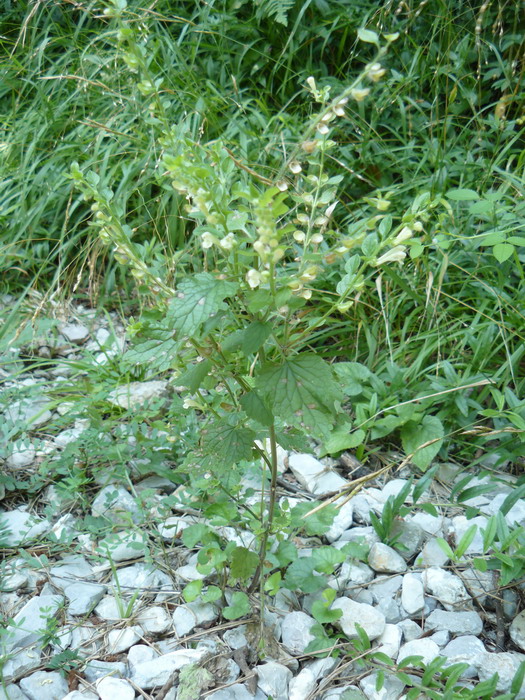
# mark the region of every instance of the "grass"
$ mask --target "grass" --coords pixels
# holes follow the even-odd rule
[[[304,86],[309,75],[333,98],[348,87],[376,50],[356,37],[358,29],[400,33],[384,60],[388,72],[366,102],[351,101],[333,128],[334,147],[325,153],[325,172],[338,177],[336,225],[328,243],[346,235],[376,213],[376,199],[387,199],[394,224],[422,219],[423,230],[404,263],[370,270],[347,312],[330,311],[343,270],[339,262],[325,268],[316,282],[318,297],[299,311],[316,329],[303,335],[297,350],[310,350],[331,362],[361,362],[384,386],[346,404],[353,430],[363,421],[395,414],[400,403],[441,421],[445,437],[439,456],[474,465],[490,454],[520,473],[525,453],[524,290],[525,237],[523,233],[524,160],[523,17],[517,2],[505,1],[375,3],[351,0],[171,2],[159,0],[151,6],[132,0],[123,14],[130,36],[95,1],[7,2],[0,25],[0,293],[13,295],[0,312],[0,362],[16,377],[55,366],[31,355],[39,318],[58,317],[78,302],[144,326],[159,322],[165,309],[98,236],[90,203],[79,194],[69,176],[72,162],[100,177],[100,187],[113,189],[113,205],[140,260],[170,287],[208,266],[212,272],[220,263],[211,250],[204,264],[199,239],[205,221],[188,208],[188,199],[172,187],[161,158],[166,152],[225,144],[232,154],[227,167],[248,187],[273,178],[307,132],[316,106]],[[112,467],[119,473],[134,449],[96,449],[98,431],[112,435],[121,418],[107,404],[106,395],[115,384],[151,376],[149,365],[127,355],[100,367],[84,359],[70,363],[73,392],[79,415],[86,412],[97,424],[78,446],[93,456],[93,474],[83,464],[72,466],[74,445],[30,483],[19,480],[14,486],[36,491],[51,480],[62,481],[72,490],[88,490],[94,473]],[[145,434],[143,424],[161,430],[168,425],[187,435],[185,446],[190,453],[198,442],[196,422],[184,427],[178,402],[162,424],[156,415],[142,415],[132,421],[132,431],[153,458],[157,439]],[[403,446],[403,427],[376,436],[371,425],[359,457]],[[26,432],[18,425],[3,426],[5,439],[24,439]],[[424,196],[433,204],[427,219],[415,203]],[[221,193],[226,206],[231,179],[225,174]],[[290,202],[300,208],[301,192],[291,189]],[[23,346],[22,362],[9,347]],[[144,80],[162,81],[150,91]]]

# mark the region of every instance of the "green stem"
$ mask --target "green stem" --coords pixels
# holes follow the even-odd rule
[[[263,604],[262,595],[264,594],[262,573],[266,556],[269,536],[272,530],[275,509],[277,480],[278,475],[277,466],[277,443],[274,424],[269,428],[271,477],[270,488],[270,496],[266,526],[263,533],[259,553],[259,563],[256,570],[248,591],[249,593],[253,593],[260,581],[261,583],[261,619],[262,621]]]

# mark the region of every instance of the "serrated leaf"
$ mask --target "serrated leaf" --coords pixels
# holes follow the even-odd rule
[[[436,416],[424,416],[420,424],[409,423],[404,426],[401,431],[401,435],[403,447],[407,455],[412,455],[411,461],[424,471],[429,466],[432,460],[438,453],[443,441],[444,431],[441,421]],[[427,442],[433,443],[423,447]]]
[[[323,575],[314,575],[314,564],[310,559],[304,558],[300,558],[291,563],[287,570],[284,580],[284,586],[290,590],[299,590],[305,593],[313,593],[321,589],[327,587],[327,579]]]
[[[280,365],[268,364],[263,367],[257,379],[257,387],[267,402],[274,415],[284,420],[295,423],[319,433],[329,428],[329,416],[335,413],[335,402],[343,399],[338,385],[335,381],[330,366],[317,355],[303,354],[284,360]]]
[[[306,515],[317,506],[316,502],[302,502],[294,506],[290,512],[292,526],[302,529],[310,536],[321,535],[325,534],[331,526],[338,511],[333,505],[326,506],[311,515]]]
[[[162,372],[171,368],[180,349],[181,343],[173,339],[172,332],[166,329],[158,329],[148,333],[149,338],[137,338],[132,347],[127,350],[124,355],[124,361],[136,366],[146,367],[152,371]]]
[[[328,603],[318,600],[312,604],[312,615],[320,624],[328,623],[332,623],[340,619],[343,613],[341,609],[330,609]]]
[[[234,549],[231,556],[230,569],[230,574],[235,578],[245,580],[249,578],[255,571],[259,563],[259,557],[253,552],[244,547],[240,546]]]
[[[261,347],[267,339],[272,334],[272,327],[269,323],[265,323],[258,321],[254,321],[245,329],[242,344],[242,352],[246,355],[255,354]]]
[[[177,385],[186,387],[193,393],[197,391],[205,377],[206,377],[212,366],[210,359],[206,359],[201,362],[196,363],[192,366],[188,367],[184,373],[177,378]]]
[[[312,555],[312,560],[315,565],[315,569],[321,573],[332,574],[336,566],[346,560],[346,555],[334,547],[326,546],[322,546],[314,548]]]
[[[222,613],[225,618],[229,620],[233,620],[238,619],[249,613],[251,608],[250,601],[247,595],[240,591],[235,591],[232,595],[230,604],[223,609]]]
[[[236,463],[243,460],[250,460],[252,457],[253,443],[256,437],[255,433],[251,430],[244,427],[218,421],[201,430],[201,444],[203,449],[206,453],[215,455],[220,459],[230,464]]]
[[[356,396],[362,394],[366,386],[370,384],[370,379],[372,374],[366,366],[356,362],[341,362],[334,365],[335,374],[341,379],[343,393],[348,396]]]
[[[236,283],[217,279],[211,274],[203,272],[183,280],[178,287],[176,296],[171,302],[166,317],[169,324],[183,336],[191,336],[197,333],[201,324],[210,317],[226,307],[224,299],[235,294],[238,287]]]
[[[510,258],[513,253],[515,249],[514,246],[507,243],[501,243],[494,246],[492,250],[494,256],[500,263],[505,261]]]
[[[249,418],[258,422],[263,425],[268,427],[272,425],[274,421],[274,417],[262,400],[260,396],[255,391],[251,391],[241,397],[240,403]]]
[[[479,200],[480,198],[478,193],[471,189],[465,188],[454,188],[447,191],[446,197],[454,201],[470,201]]]
[[[332,454],[357,447],[363,443],[366,434],[364,430],[360,430],[352,431],[349,426],[348,427],[339,429],[333,432],[325,442],[323,448],[324,454]]]
[[[222,598],[222,592],[220,588],[216,586],[208,586],[207,590],[201,597],[202,603],[211,603],[216,601]]]

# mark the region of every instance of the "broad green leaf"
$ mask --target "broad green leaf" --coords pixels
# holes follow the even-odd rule
[[[259,563],[259,557],[253,552],[244,547],[239,546],[233,550],[230,565],[230,574],[235,578],[245,580],[249,578],[255,571]]]
[[[242,460],[250,460],[252,457],[253,443],[256,436],[252,430],[227,423],[219,421],[208,426],[201,431],[201,443],[205,452],[215,455],[220,459],[230,464],[236,463]]]
[[[471,189],[454,188],[447,191],[446,196],[449,199],[456,201],[472,201],[480,199],[478,193]]]
[[[292,526],[302,529],[310,536],[321,535],[325,534],[332,524],[334,519],[338,512],[334,505],[330,505],[326,506],[311,515],[306,515],[316,507],[317,503],[313,501],[300,503],[293,507],[290,513]]]
[[[312,555],[312,560],[315,565],[315,569],[321,573],[332,574],[337,565],[345,561],[346,555],[334,547],[326,546],[323,546],[314,548]]]
[[[371,372],[366,366],[356,362],[342,362],[334,364],[334,371],[341,381],[344,394],[348,396],[356,396],[362,394],[366,385],[370,385]]]
[[[323,448],[324,454],[334,454],[345,450],[352,449],[362,444],[366,434],[364,430],[360,430],[352,431],[349,425],[345,428],[343,427],[333,432],[325,442]]]
[[[280,365],[268,364],[263,367],[257,379],[257,386],[275,416],[292,423],[296,423],[319,434],[329,429],[331,420],[330,415],[335,412],[335,402],[343,399],[338,385],[334,379],[330,366],[317,355],[303,354],[284,360]]]
[[[208,273],[202,272],[183,280],[178,286],[176,296],[170,304],[166,317],[169,324],[183,336],[191,336],[197,333],[201,324],[220,310],[225,308],[224,299],[235,294],[237,287],[236,283],[220,280]]]
[[[226,228],[230,232],[239,230],[243,230],[248,219],[248,213],[242,212],[234,211],[227,216]]]
[[[187,368],[183,374],[177,378],[177,385],[186,387],[193,393],[197,391],[202,382],[209,372],[212,366],[210,359],[206,359],[201,362],[199,362]]]
[[[204,523],[197,523],[184,528],[182,535],[182,540],[185,546],[189,549],[193,549],[197,543],[202,541],[209,534],[210,530]]]
[[[494,203],[483,199],[482,200],[475,202],[469,206],[469,212],[475,215],[491,213],[494,211]]]
[[[274,418],[272,414],[266,406],[256,391],[251,391],[241,397],[240,403],[249,418],[256,421],[265,426],[270,426],[274,423]]]
[[[373,423],[373,427],[371,429],[371,439],[374,440],[384,437],[390,434],[400,426],[407,422],[406,418],[394,415],[388,415],[383,418],[377,420]]]
[[[187,603],[194,601],[200,594],[202,590],[203,584],[203,580],[194,580],[187,584],[184,588],[182,592],[184,598]]]
[[[309,558],[300,558],[291,563],[286,572],[284,580],[284,586],[291,590],[299,590],[305,593],[313,593],[321,589],[327,587],[327,580],[325,576],[314,574],[314,564]]]
[[[507,238],[507,242],[514,245],[519,246],[525,246],[525,237],[519,236],[511,236]]]
[[[360,538],[355,541],[351,541],[345,544],[340,550],[342,552],[346,555],[347,558],[357,559],[366,562],[368,558],[369,550],[370,549],[369,545],[364,542],[364,538]]]
[[[429,466],[432,460],[438,453],[443,441],[444,431],[441,421],[436,416],[425,416],[419,425],[412,422],[405,425],[401,430],[401,435],[403,447],[407,455],[413,454],[411,461],[424,471]],[[434,440],[436,441],[424,447],[422,446]]]
[[[217,586],[208,586],[206,593],[202,594],[201,599],[203,603],[211,603],[221,599],[222,597],[222,593],[221,589]]]
[[[132,347],[127,350],[124,355],[124,361],[136,366],[143,366],[147,367],[149,371],[163,372],[173,367],[173,366],[181,345],[180,341],[173,340],[173,333],[166,329],[157,329],[157,331],[149,331],[147,338],[137,338]]]
[[[250,612],[251,606],[250,601],[247,595],[240,591],[235,591],[232,595],[230,604],[223,609],[222,613],[225,618],[229,620],[234,620],[244,616]]]
[[[264,589],[269,595],[274,596],[277,594],[281,587],[282,576],[280,571],[276,571],[271,575],[267,578],[264,584]]]
[[[501,243],[494,246],[492,250],[494,256],[499,262],[503,262],[510,258],[513,253],[515,249],[514,246],[507,243]]]
[[[362,28],[360,28],[357,33],[360,40],[367,43],[371,43],[377,46],[379,45],[379,39],[378,35],[374,31]]]
[[[330,609],[330,605],[332,601],[328,602],[326,601],[316,600],[312,606],[312,615],[320,624],[328,623],[332,623],[338,620],[343,614],[341,609]]]
[[[242,350],[245,355],[255,354],[261,347],[272,332],[272,327],[269,323],[265,323],[258,321],[254,321],[245,329],[242,344]]]

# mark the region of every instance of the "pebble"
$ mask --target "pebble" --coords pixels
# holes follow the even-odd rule
[[[95,517],[102,516],[109,518],[114,523],[125,525],[129,526],[130,520],[135,523],[139,522],[141,515],[140,510],[135,500],[128,491],[121,486],[107,485],[97,495],[92,504],[91,514]]]
[[[164,380],[153,380],[155,381],[133,382],[118,387],[109,393],[107,400],[112,404],[128,410],[142,407],[146,402],[166,396],[168,382]]]
[[[315,638],[310,632],[311,627],[316,624],[316,620],[305,613],[298,611],[292,612],[285,616],[282,622],[281,637],[281,641],[286,650],[291,654],[296,655],[302,654],[310,642]]]
[[[30,700],[63,700],[64,696],[68,694],[69,690],[68,685],[64,677],[59,672],[54,672],[38,671],[25,678],[20,681],[20,687]]]
[[[389,673],[384,674],[382,680],[382,686],[380,690],[377,690],[378,678],[378,672],[376,671],[360,680],[359,685],[368,700],[398,700],[402,694],[405,687],[404,683],[394,675]]]
[[[420,577],[410,573],[407,573],[403,578],[401,600],[404,609],[410,616],[414,616],[422,611],[425,605],[424,588]]]
[[[52,417],[52,412],[48,409],[49,401],[45,398],[37,398],[35,399],[24,399],[14,402],[5,409],[5,415],[13,424],[25,424],[32,429],[40,426],[48,422]]]
[[[110,557],[113,562],[120,562],[141,557],[143,557],[147,549],[147,536],[139,532],[123,532],[116,533],[103,539],[98,542],[97,552]]]
[[[388,573],[399,573],[406,571],[407,565],[405,561],[396,550],[382,543],[376,543],[371,546],[368,558],[368,565],[377,572]]]
[[[460,578],[442,569],[433,567],[423,570],[422,579],[425,589],[439,600],[447,610],[456,610],[467,603],[471,600]]]
[[[72,343],[77,344],[81,344],[86,341],[89,336],[89,329],[84,326],[80,324],[64,324],[59,327],[59,330],[66,340]]]
[[[503,693],[509,692],[512,681],[521,664],[525,661],[525,655],[518,653],[512,652],[490,653],[486,652],[477,666],[480,681],[489,680],[496,672],[499,677],[496,687],[497,690]],[[525,683],[521,686],[519,697],[523,697],[525,687]]]
[[[156,686],[160,686],[164,685],[174,672],[179,670],[186,665],[198,662],[205,654],[206,650],[199,650],[185,649],[171,652],[145,662],[136,664],[132,668],[131,680],[143,690],[149,690]]]
[[[439,646],[433,641],[427,638],[410,641],[402,645],[398,653],[397,662],[399,663],[404,659],[414,656],[420,656],[425,664],[429,664],[433,659],[440,655],[440,651]]]
[[[482,642],[477,637],[470,635],[464,635],[456,638],[449,642],[442,650],[441,655],[448,659],[448,665],[452,665],[458,663],[466,663],[470,665],[462,674],[461,678],[474,678],[478,673],[478,665],[483,662],[483,659],[486,652]]]
[[[135,690],[126,680],[110,677],[106,677],[96,681],[96,688],[101,700],[135,700]]]
[[[349,483],[332,469],[328,468],[312,456],[307,454],[291,454],[288,459],[289,467],[301,485],[311,492],[317,495],[321,495],[335,491],[340,489]]]
[[[144,609],[135,615],[134,619],[137,624],[141,627],[145,634],[152,634],[156,635],[165,632],[173,626],[172,618],[164,608],[159,606],[152,606]]]
[[[15,509],[11,511],[0,513],[0,523],[5,532],[2,533],[2,543],[4,547],[16,547],[21,545],[26,546],[48,532],[51,526],[48,520],[44,519],[20,509]]]
[[[6,465],[12,469],[21,469],[29,466],[36,460],[36,451],[34,447],[31,443],[26,443],[22,442],[13,444],[12,448],[6,459]]]
[[[258,677],[258,688],[269,696],[276,700],[289,700],[288,689],[292,676],[292,672],[285,666],[276,662],[270,661],[271,662],[256,666],[254,670]]]
[[[481,618],[478,613],[473,611],[467,612],[452,612],[440,610],[434,610],[427,618],[425,622],[425,628],[438,631],[445,630],[455,635],[479,635],[483,628],[483,623]]]
[[[355,625],[358,624],[364,629],[370,640],[376,639],[382,635],[385,629],[386,621],[383,613],[370,605],[357,603],[346,597],[335,598],[331,608],[335,610],[340,608],[343,614],[335,624],[340,627],[349,638],[356,638],[358,635]]]

